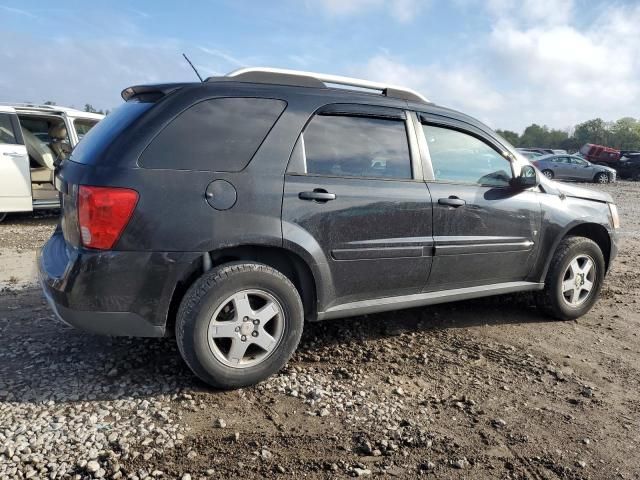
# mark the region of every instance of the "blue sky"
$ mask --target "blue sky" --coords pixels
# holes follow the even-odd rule
[[[382,0],[182,1],[59,1],[0,0],[0,101],[8,102],[53,100],[60,104],[81,106],[88,102],[101,109],[119,105],[119,91],[130,84],[187,80],[195,77],[179,54],[186,52],[204,75],[222,74],[244,65],[274,66],[364,77],[413,87],[435,102],[463,110],[498,128],[520,129],[533,122],[563,129],[597,115],[609,121],[624,116],[640,117],[640,1],[553,0]]]

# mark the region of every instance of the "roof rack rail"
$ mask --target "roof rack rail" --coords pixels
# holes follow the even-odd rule
[[[16,103],[6,102],[0,102],[0,105],[7,106],[22,108],[31,108],[48,109],[52,109],[54,110],[61,107],[54,105],[49,105],[27,102],[20,102]]]
[[[411,101],[430,103],[429,99],[409,88],[342,76],[286,69],[262,67],[247,67],[238,69],[229,73],[223,78],[249,82],[261,83],[284,84],[288,85],[327,88],[327,84],[339,85],[377,91],[388,97],[398,98]],[[216,81],[221,77],[211,77],[206,81]]]

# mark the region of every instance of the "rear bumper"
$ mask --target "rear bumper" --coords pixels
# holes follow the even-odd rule
[[[65,241],[59,229],[39,252],[38,259],[39,278],[45,297],[59,320],[81,330],[102,335],[125,336],[160,337],[165,335],[171,300],[176,289],[196,268],[200,253],[92,251],[71,247]]]

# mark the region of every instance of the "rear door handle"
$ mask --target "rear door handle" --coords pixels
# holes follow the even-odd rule
[[[329,201],[336,199],[336,195],[334,193],[330,193],[323,189],[316,188],[312,191],[308,191],[300,192],[298,196],[300,199],[305,200],[321,202],[323,203]]]
[[[466,204],[466,201],[455,196],[451,196],[447,198],[442,198],[438,199],[438,203],[441,205],[445,205],[450,206],[456,208],[462,206]]]

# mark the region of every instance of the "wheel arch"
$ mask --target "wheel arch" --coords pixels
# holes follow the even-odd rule
[[[251,261],[265,264],[279,271],[292,281],[301,297],[305,313],[305,319],[314,320],[317,315],[317,287],[319,280],[307,262],[300,256],[294,252],[285,248],[272,246],[250,245],[243,245],[218,249],[209,252],[212,267],[232,262],[243,261]],[[176,315],[182,299],[189,288],[203,273],[203,262],[202,257],[198,257],[187,271],[174,290],[171,300],[168,313],[166,331],[170,333],[174,329]]]
[[[551,251],[555,254],[556,250],[563,239],[569,236],[576,236],[588,238],[596,243],[602,251],[605,261],[605,270],[609,270],[611,250],[611,239],[608,230],[601,224],[590,222],[584,222],[570,225],[562,234],[560,234],[554,243]],[[553,257],[552,253],[546,260],[542,278],[542,282],[545,279]]]

